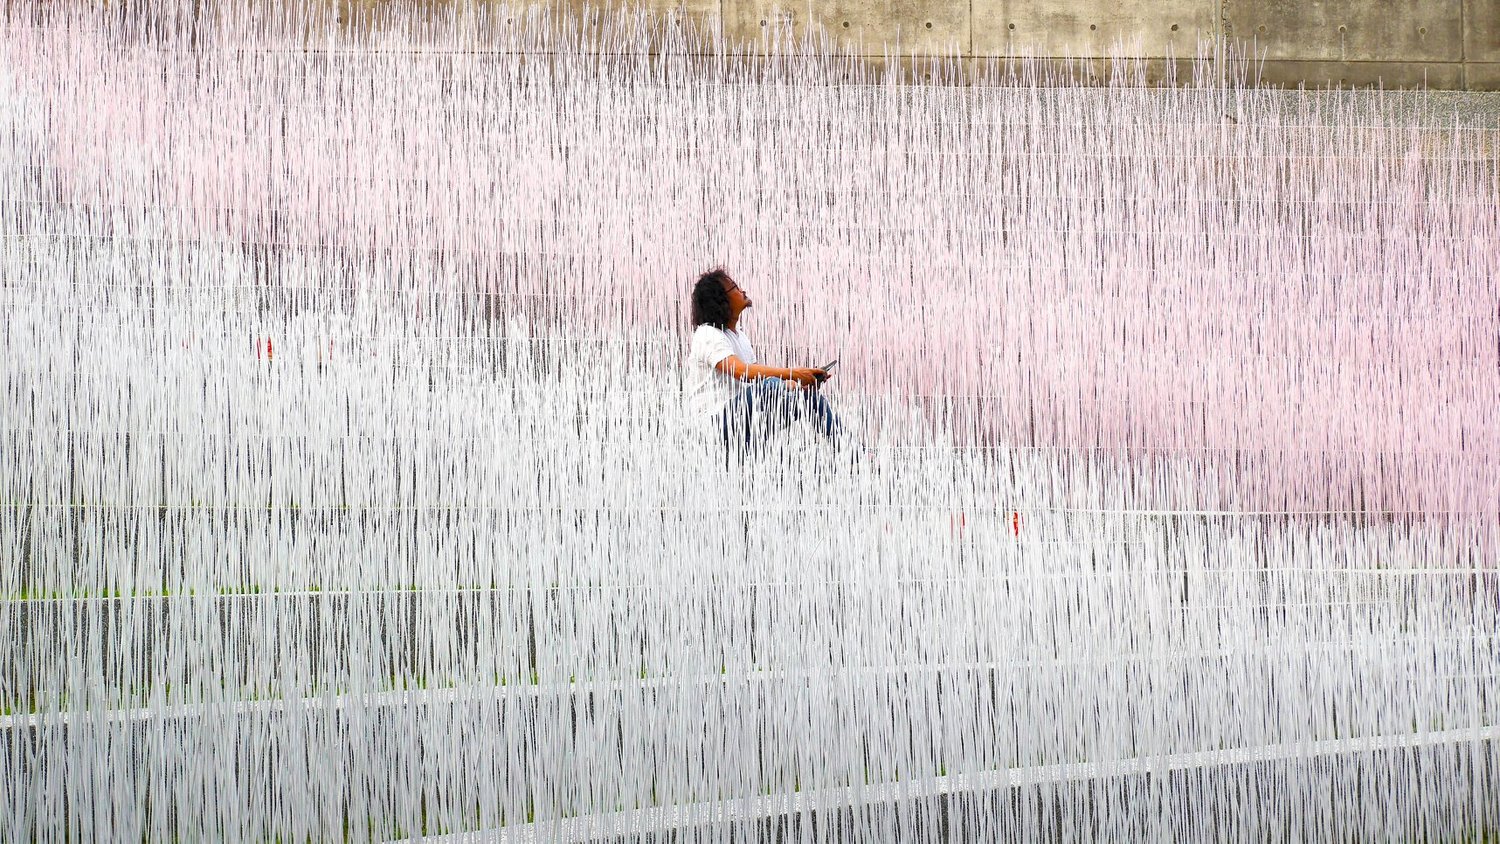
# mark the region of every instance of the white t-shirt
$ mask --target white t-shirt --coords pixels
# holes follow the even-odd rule
[[[700,325],[695,330],[685,368],[684,388],[687,407],[693,418],[707,421],[723,410],[727,403],[744,389],[744,382],[717,371],[715,365],[733,355],[748,364],[757,362],[753,349],[748,339],[741,332],[722,330],[710,325]]]

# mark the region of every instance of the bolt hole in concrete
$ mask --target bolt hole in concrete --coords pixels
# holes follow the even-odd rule
[[[932,22],[929,21],[925,23],[925,28],[930,29],[932,29],[933,26]]]
[[[1171,31],[1175,32],[1179,31],[1179,25],[1174,23],[1171,27]]]
[[[1257,32],[1263,34],[1267,31],[1267,27],[1265,25],[1261,25],[1257,27]]]
[[[1016,26],[1013,22],[1008,25],[1008,30],[1015,30]]]
[[[1343,25],[1338,26],[1338,30],[1341,34],[1347,32],[1347,26]]]
[[[1090,30],[1092,31],[1096,31],[1097,29],[1097,25],[1093,24],[1090,25]]]
[[[1418,31],[1419,35],[1425,36],[1427,33],[1427,29],[1424,25],[1424,27],[1419,27]]]
[[[767,20],[762,20],[761,19],[760,24],[761,27],[765,27],[767,22],[765,21]]]
[[[843,23],[842,21],[842,27],[846,29],[849,28],[850,24],[848,21],[844,21]]]

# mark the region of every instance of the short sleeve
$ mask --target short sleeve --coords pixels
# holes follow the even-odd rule
[[[711,368],[736,353],[729,339],[722,331],[707,325],[701,325],[694,331],[690,352],[691,357],[697,364]]]

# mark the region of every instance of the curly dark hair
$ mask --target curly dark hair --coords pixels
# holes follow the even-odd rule
[[[701,274],[693,289],[691,300],[692,322],[695,327],[707,324],[722,329],[726,327],[731,317],[730,305],[725,283],[732,281],[724,268],[715,268]]]

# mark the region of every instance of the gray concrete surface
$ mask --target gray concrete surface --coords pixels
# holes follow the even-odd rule
[[[1008,55],[1101,58],[1121,52],[1158,61],[1191,58],[1201,42],[1232,42],[1255,53],[1262,82],[1286,86],[1418,88],[1500,91],[1500,0],[625,0],[646,7],[720,21],[730,42],[753,48],[770,43],[770,35],[789,29],[795,34],[824,31],[842,45],[866,56],[947,54],[979,59]],[[539,0],[575,6],[617,5],[622,0]],[[334,0],[342,5],[380,5],[388,0]]]

